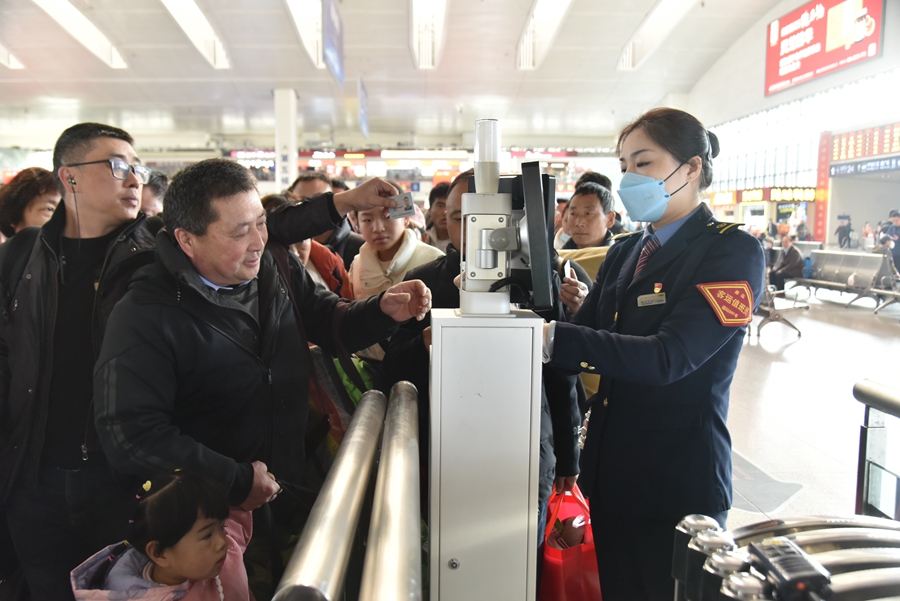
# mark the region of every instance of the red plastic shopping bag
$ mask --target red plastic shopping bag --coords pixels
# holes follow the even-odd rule
[[[572,491],[551,496],[548,506],[552,507],[544,537],[543,554],[543,567],[537,595],[539,601],[601,601],[600,584],[588,503],[576,485]]]

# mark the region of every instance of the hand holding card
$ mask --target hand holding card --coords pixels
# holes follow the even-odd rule
[[[415,208],[413,201],[412,195],[409,191],[389,197],[393,200],[396,201],[397,207],[388,209],[389,213],[391,219],[399,219],[409,217],[415,215]]]

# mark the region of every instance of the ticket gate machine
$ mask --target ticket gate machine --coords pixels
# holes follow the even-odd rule
[[[430,381],[431,423],[429,511],[430,561],[430,597],[432,601],[468,601],[475,598],[497,601],[534,601],[537,562],[538,474],[541,394],[541,353],[543,320],[530,311],[510,309],[525,280],[533,295],[532,304],[539,308],[550,301],[550,261],[546,206],[538,163],[523,165],[524,215],[513,210],[513,194],[500,191],[499,160],[500,144],[499,123],[486,120],[476,122],[475,192],[462,195],[463,238],[460,310],[436,309],[432,311],[432,355]]]

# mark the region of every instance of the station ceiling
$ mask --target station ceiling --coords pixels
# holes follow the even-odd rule
[[[775,0],[698,0],[678,27],[637,71],[625,72],[615,70],[622,48],[657,0],[573,0],[549,52],[538,68],[527,72],[516,68],[517,44],[534,1],[530,0],[449,0],[445,47],[435,70],[416,69],[410,48],[410,0],[345,0],[337,2],[343,20],[345,85],[341,89],[326,70],[316,70],[303,48],[284,0],[201,0],[197,2],[224,43],[232,68],[217,71],[202,57],[159,0],[71,0],[118,47],[129,68],[113,70],[88,51],[31,0],[0,0],[0,41],[26,68],[14,71],[0,65],[0,128],[26,135],[35,128],[53,131],[84,119],[111,122],[136,133],[181,136],[191,133],[213,139],[274,135],[273,88],[294,88],[298,95],[298,128],[304,132],[300,144],[364,143],[357,122],[357,78],[361,76],[368,91],[371,143],[391,145],[390,141],[464,144],[476,118],[500,118],[506,139],[521,144],[543,140],[569,140],[570,145],[605,145],[629,119],[658,104],[676,104],[732,43],[779,2]]]

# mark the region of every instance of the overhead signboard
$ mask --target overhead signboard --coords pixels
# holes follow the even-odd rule
[[[880,55],[883,7],[883,0],[820,0],[811,2],[769,24],[766,57],[765,94],[769,95],[806,82],[840,69],[854,65]]]
[[[893,157],[889,158],[859,161],[851,163],[844,163],[831,166],[829,172],[832,177],[852,176],[873,173],[895,171],[900,170],[900,157]]]
[[[323,59],[332,75],[342,87],[344,83],[343,54],[343,24],[337,6],[337,0],[322,0],[323,20]]]

